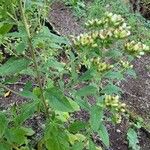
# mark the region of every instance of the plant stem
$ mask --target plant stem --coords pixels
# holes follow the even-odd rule
[[[19,3],[19,5],[22,17],[22,20],[25,27],[25,29],[27,33],[28,38],[29,48],[31,55],[31,56],[33,60],[34,65],[37,77],[37,81],[41,92],[41,98],[45,108],[46,115],[49,115],[48,108],[46,104],[44,93],[43,86],[41,80],[40,72],[38,67],[38,63],[37,62],[34,48],[32,44],[32,39],[29,28],[26,18],[24,10],[22,4],[22,0],[20,0]]]

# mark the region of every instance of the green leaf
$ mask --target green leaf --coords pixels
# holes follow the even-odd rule
[[[58,124],[53,123],[49,123],[51,124],[47,124],[49,125],[47,126],[44,138],[46,147],[49,150],[69,150],[69,148],[68,137],[65,131],[66,130],[64,130],[60,128],[59,128]]]
[[[79,121],[76,121],[70,125],[68,130],[72,133],[76,133],[81,130],[85,129],[85,128],[87,124],[87,123]]]
[[[81,108],[87,111],[89,111],[89,105],[87,101],[79,97],[76,97],[75,100]]]
[[[121,54],[120,50],[110,50],[104,54],[106,55],[104,56],[115,58],[121,57],[122,56],[122,52]]]
[[[95,94],[98,90],[97,89],[97,88],[91,85],[87,85],[89,86],[86,86],[78,90],[76,93],[77,96],[86,96]]]
[[[27,136],[31,136],[36,133],[31,129],[33,128],[29,128],[21,127],[24,132],[25,130],[25,132]]]
[[[79,81],[84,81],[88,80],[93,79],[94,75],[96,74],[95,71],[96,70],[87,70],[79,79]]]
[[[128,69],[126,72],[126,74],[134,77],[135,79],[137,76],[137,75],[134,69]]]
[[[20,42],[16,48],[17,55],[18,54],[23,53],[26,47],[26,43],[22,42],[21,43]]]
[[[89,140],[89,150],[96,150],[95,144],[94,144],[92,140]]]
[[[0,150],[12,150],[10,145],[2,143],[0,143]]]
[[[129,147],[133,149],[134,150],[140,150],[140,146],[138,145],[139,143],[138,136],[135,130],[131,128],[129,128],[127,134],[127,138],[129,143]]]
[[[98,133],[103,143],[109,148],[110,145],[109,140],[109,135],[107,130],[104,124],[101,123],[99,129]]]
[[[23,70],[26,69],[30,62],[30,61],[25,59],[25,58],[18,59],[12,58],[10,58],[6,63],[1,66],[0,67],[0,76],[4,76],[11,75],[18,73]]]
[[[64,64],[61,63],[53,59],[50,59],[50,61],[49,59],[45,65],[49,67],[51,67],[59,71],[60,72],[64,70]]]
[[[119,72],[115,71],[110,71],[105,74],[105,78],[111,79],[115,79],[120,80],[124,79],[123,74]]]
[[[99,127],[103,117],[103,109],[99,106],[95,105],[91,107],[90,114],[90,121],[89,119],[91,127],[93,130],[93,131],[97,132],[95,131],[98,131]]]
[[[3,35],[9,32],[11,29],[13,25],[11,24],[5,24],[7,23],[3,24],[2,28],[1,26],[0,29],[0,35]]]
[[[64,95],[58,88],[54,87],[47,89],[46,93],[45,94],[46,98],[47,98],[49,103],[52,108],[59,111],[68,112],[73,112],[77,110],[78,110],[79,107],[77,107],[78,104],[77,103],[72,101],[71,99],[67,99]]]
[[[9,128],[7,131],[6,137],[9,142],[11,143],[15,143],[20,146],[28,142],[27,141],[26,133],[22,128],[18,127],[17,128],[11,127],[13,128]]]
[[[8,122],[6,117],[1,111],[0,114],[0,139],[2,137],[5,132],[6,127],[7,129]]]
[[[102,93],[110,95],[115,94],[120,94],[118,93],[122,92],[121,88],[120,88],[117,86],[112,84],[108,84],[101,90],[101,94]]]
[[[77,142],[72,146],[71,150],[83,150],[84,148],[84,143],[82,142]]]
[[[31,103],[25,104],[21,107],[21,111],[19,115],[17,116],[16,117],[14,120],[16,124],[20,124],[18,125],[22,124],[22,123],[33,115],[37,108],[37,104],[39,104],[37,102],[33,102]]]

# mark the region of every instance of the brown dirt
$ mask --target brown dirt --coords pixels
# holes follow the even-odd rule
[[[68,7],[67,7],[61,2],[57,2],[53,3],[51,7],[51,11],[49,17],[50,22],[53,26],[55,30],[56,30],[62,35],[68,36],[69,35],[76,35],[84,31],[84,30],[81,26],[82,22],[77,21],[77,18],[74,17],[73,14]]]

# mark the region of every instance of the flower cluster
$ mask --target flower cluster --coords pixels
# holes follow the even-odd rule
[[[121,25],[124,21],[124,18],[121,17],[123,16],[115,14],[107,12],[105,14],[106,17],[105,22],[107,22],[114,25],[115,26]]]
[[[96,58],[92,59],[92,61],[98,72],[104,73],[104,72],[108,71],[113,68],[113,65],[108,64],[105,62],[101,62],[103,61],[99,58]]]
[[[124,23],[123,24],[116,29],[115,29],[114,33],[114,37],[117,38],[123,38],[128,37],[131,33],[129,30],[130,28],[131,27],[126,25],[128,24]]]
[[[119,100],[119,96],[116,96],[106,95],[104,101],[105,106],[110,109],[114,110],[114,111],[117,113],[113,114],[113,119],[115,123],[120,123],[121,121],[121,113],[125,113],[126,111],[126,104],[125,103],[121,103]]]
[[[98,45],[95,45],[95,44],[94,40],[90,34],[86,33],[85,34],[81,34],[75,38],[74,36],[73,40],[73,44],[77,46],[90,46],[94,47]]]
[[[130,27],[125,23],[122,23],[120,26],[116,27],[109,27],[99,30],[89,32],[84,34],[80,34],[79,36],[75,37],[73,37],[73,44],[77,46],[87,46],[96,47],[98,46],[97,41],[98,39],[102,41],[106,40],[115,39],[119,39],[127,37],[132,33],[129,31]],[[93,23],[96,24],[97,20],[92,20]]]
[[[95,27],[106,26],[104,27],[113,26],[117,26],[121,25],[124,21],[124,18],[121,17],[121,15],[114,14],[112,13],[106,12],[104,16],[104,18],[100,19],[96,19],[98,18],[90,20],[85,23],[86,26],[89,27]]]
[[[127,52],[136,56],[139,56],[144,55],[144,51],[146,51],[150,50],[150,47],[146,45],[141,43],[142,42],[138,42],[138,43],[134,41],[132,41],[125,44],[125,49]]]
[[[124,70],[126,67],[126,69],[131,68],[133,68],[133,64],[132,66],[129,61],[125,61],[121,60],[120,63],[122,68],[123,66]]]

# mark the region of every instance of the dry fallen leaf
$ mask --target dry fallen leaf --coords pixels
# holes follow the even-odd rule
[[[7,91],[4,95],[4,97],[9,97],[11,93],[11,91]]]

